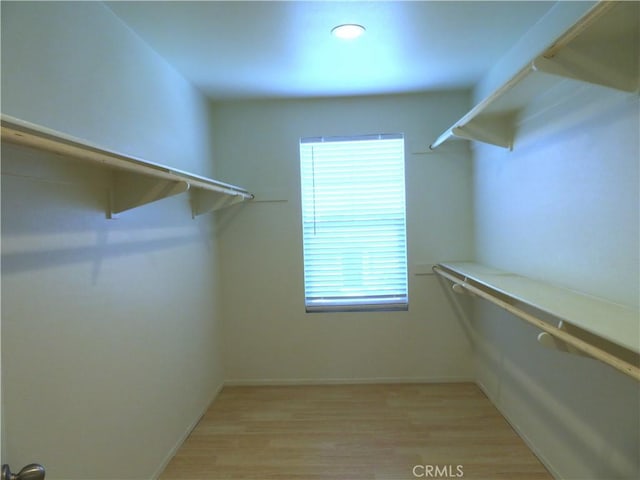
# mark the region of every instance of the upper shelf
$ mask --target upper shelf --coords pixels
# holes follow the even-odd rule
[[[538,96],[558,83],[558,79],[571,79],[630,92],[636,91],[639,86],[640,30],[640,2],[611,2],[605,1],[597,4],[541,54],[530,62],[506,83],[477,105],[431,144],[430,148],[435,149],[447,140],[457,138],[477,141],[512,149],[516,132],[516,123],[520,112],[535,101]]]
[[[236,203],[253,199],[253,194],[239,187],[130,156],[124,155],[96,146],[84,141],[50,129],[23,121],[3,114],[1,120],[1,133],[2,141],[35,148],[78,159],[92,161],[115,169],[108,216],[110,219],[115,214],[190,190],[192,198],[192,211],[193,217]]]

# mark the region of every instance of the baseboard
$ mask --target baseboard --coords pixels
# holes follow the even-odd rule
[[[512,428],[524,442],[527,446],[546,468],[555,480],[563,480],[560,474],[552,463],[547,460],[545,456],[529,438],[512,420],[503,410],[500,406],[490,394],[489,391],[482,382],[475,381],[476,384],[495,407],[506,420]]]
[[[224,386],[285,386],[308,385],[338,385],[361,384],[400,384],[423,383],[475,383],[473,377],[462,376],[457,377],[446,376],[448,377],[384,377],[362,378],[305,378],[283,379],[229,379],[224,382]]]
[[[181,437],[177,440],[175,444],[168,453],[163,461],[157,469],[151,478],[153,480],[157,480],[166,468],[169,463],[177,453],[178,451],[189,436],[196,427],[211,405],[215,400],[224,387],[224,381],[215,389],[211,399],[193,422],[189,426]]]

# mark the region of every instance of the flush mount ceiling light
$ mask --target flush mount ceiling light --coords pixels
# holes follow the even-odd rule
[[[347,40],[351,40],[360,37],[365,32],[365,28],[363,26],[356,24],[344,24],[334,27],[330,32],[335,36],[341,39]]]

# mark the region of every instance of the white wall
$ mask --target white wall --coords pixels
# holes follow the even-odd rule
[[[30,150],[2,144],[2,370],[5,433],[3,462],[9,462],[15,471],[31,461],[45,464],[48,479],[148,479],[154,475],[210,402],[223,381],[217,293],[217,253],[211,216],[192,220],[187,196],[175,197],[125,213],[115,220],[104,219],[110,175],[101,169]],[[208,102],[115,17],[103,4],[95,2],[2,2],[2,112],[73,135],[108,148],[202,174],[213,173]]]
[[[464,144],[433,155],[412,155],[421,150],[469,106],[467,94],[444,92],[431,94],[352,99],[330,99],[221,103],[214,107],[215,139],[220,176],[256,192],[258,198],[286,199],[286,202],[254,202],[231,209],[218,217],[218,237],[221,251],[223,314],[225,330],[226,381],[240,383],[350,382],[463,380],[471,378],[469,342],[455,318],[435,277],[413,275],[416,264],[429,264],[444,259],[467,259],[473,256],[471,209],[471,175],[469,154]],[[304,306],[298,140],[302,137],[377,133],[382,132],[403,132],[406,140],[406,159],[410,312],[306,314]]]
[[[563,81],[556,93],[568,94],[568,101],[543,113],[525,112],[513,152],[477,144],[474,151],[474,194],[477,259],[481,263],[536,278],[624,304],[638,307],[639,277],[639,142],[638,138],[640,106],[637,95]],[[536,342],[537,330],[485,302],[475,301],[473,322],[476,336],[476,378],[485,391],[558,478],[578,480],[640,478],[640,390],[636,381],[596,361],[544,349]],[[546,46],[557,29],[554,20],[576,18],[590,5],[562,3],[555,8],[558,15],[541,22],[498,66],[479,87],[478,94],[494,79],[513,73],[523,52],[535,45]]]

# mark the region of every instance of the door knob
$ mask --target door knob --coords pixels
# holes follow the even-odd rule
[[[43,466],[38,464],[30,464],[21,469],[17,474],[13,474],[7,464],[3,465],[1,472],[0,480],[45,480],[45,470]]]

